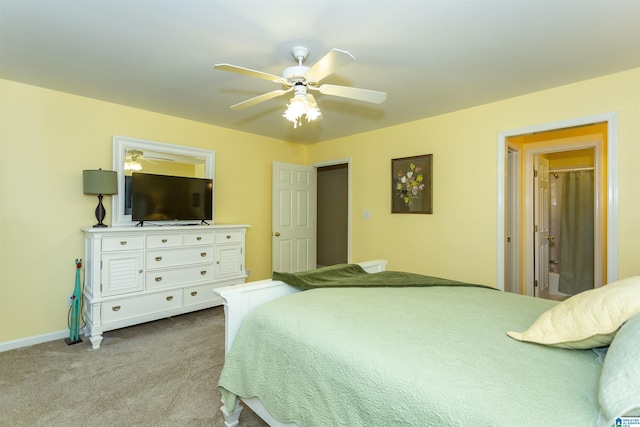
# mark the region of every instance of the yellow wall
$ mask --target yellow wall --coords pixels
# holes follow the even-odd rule
[[[95,197],[82,195],[81,170],[92,168],[111,168],[112,135],[117,135],[211,149],[216,151],[215,220],[219,223],[251,223],[247,238],[247,267],[251,268],[253,281],[271,275],[271,161],[309,163],[351,157],[353,186],[352,207],[352,262],[375,258],[389,258],[391,269],[405,270],[494,285],[496,277],[496,232],[497,132],[615,111],[619,112],[619,198],[618,268],[620,277],[640,274],[640,111],[640,68],[600,78],[371,132],[308,146],[298,145],[81,97],[0,80],[0,342],[65,330],[67,315],[65,298],[74,286],[74,259],[83,256],[81,227],[94,224]],[[433,153],[433,215],[390,214],[390,160],[394,158]],[[369,221],[361,218],[364,209],[372,211]]]
[[[619,278],[640,273],[640,168],[640,68],[554,89],[506,100],[394,127],[310,146],[309,161],[313,163],[335,158],[351,157],[353,182],[352,211],[352,261],[374,258],[390,259],[389,268],[490,284],[496,284],[496,222],[497,170],[497,132],[612,112],[619,113],[618,163],[618,195],[619,203],[618,264]],[[390,213],[390,158],[433,153],[433,215],[406,215]],[[366,209],[371,210],[371,219],[363,220],[361,212]]]
[[[2,125],[0,136],[0,342],[61,331],[67,328],[66,295],[72,292],[75,281],[74,259],[83,257],[83,240],[80,228],[96,223],[94,213],[98,197],[84,195],[82,189],[82,169],[112,169],[112,136],[118,135],[214,150],[216,155],[216,186],[214,215],[216,223],[246,223],[252,225],[247,234],[246,266],[252,270],[252,279],[269,277],[271,273],[270,247],[271,243],[271,165],[273,160],[301,163],[306,162],[304,146],[298,145],[159,114],[12,82],[0,79],[0,118]],[[111,218],[111,199],[105,196],[108,224]]]

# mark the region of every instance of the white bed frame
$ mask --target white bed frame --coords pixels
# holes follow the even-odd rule
[[[270,279],[213,289],[223,300],[225,315],[225,355],[228,353],[244,318],[250,311],[262,304],[286,295],[299,292],[299,290],[283,282]],[[224,406],[224,401],[221,408],[225,421],[225,427],[237,427],[240,414],[243,408],[239,402],[240,400],[272,427],[292,427],[298,425],[294,423],[284,423],[278,420],[269,413],[257,397],[239,399],[233,411],[227,411]],[[369,273],[376,273],[386,270],[387,260],[372,260],[357,264]]]

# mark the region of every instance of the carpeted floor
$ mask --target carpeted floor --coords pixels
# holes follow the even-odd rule
[[[105,333],[101,348],[92,351],[89,340],[83,336],[84,343],[69,346],[61,340],[0,353],[0,426],[223,426],[223,420],[219,410],[221,398],[216,386],[224,360],[224,314],[222,306]],[[239,419],[242,427],[267,426],[264,422],[246,408]]]

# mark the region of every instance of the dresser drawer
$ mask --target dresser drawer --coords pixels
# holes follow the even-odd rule
[[[185,233],[183,237],[184,246],[203,245],[212,245],[214,242],[214,232],[209,232],[207,233]]]
[[[216,232],[216,244],[233,243],[237,243],[241,242],[242,236],[242,232],[238,230],[229,230],[227,231]]]
[[[207,280],[209,281],[213,279],[213,264],[203,264],[203,265],[188,267],[184,267],[177,269],[163,269],[150,271],[145,274],[145,281],[147,290],[164,287],[183,284],[201,282]]]
[[[175,247],[180,247],[182,244],[182,234],[178,233],[173,234],[149,235],[146,238],[147,248],[156,249],[154,248]]]
[[[217,295],[213,293],[214,285],[210,284],[206,285],[192,286],[184,288],[184,295],[183,299],[185,307],[199,304],[212,303],[218,303],[222,304],[222,299]]]
[[[102,322],[106,324],[146,315],[179,308],[182,306],[183,289],[178,289],[154,294],[102,302]]]
[[[104,252],[111,251],[136,250],[144,248],[144,236],[120,235],[122,236],[107,236],[102,238],[102,251]]]
[[[145,259],[146,263],[145,264],[147,270],[159,268],[171,267],[184,265],[205,263],[209,262],[213,262],[213,247],[209,246],[205,246],[201,247],[197,247],[160,251],[147,251]]]

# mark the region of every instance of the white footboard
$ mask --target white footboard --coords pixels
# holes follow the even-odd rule
[[[214,292],[220,296],[223,300],[225,312],[225,355],[228,352],[236,336],[238,330],[244,318],[250,311],[264,303],[288,294],[300,291],[280,281],[275,281],[268,279],[260,281],[214,289]],[[387,260],[374,260],[358,263],[367,273],[374,273],[384,271],[387,264]]]
[[[213,291],[223,299],[225,314],[225,355],[228,353],[244,318],[250,311],[262,304],[291,293],[299,292],[299,290],[280,281],[274,281],[269,279],[244,284],[218,288]],[[294,423],[282,423],[270,414],[257,397],[240,399],[272,427],[290,427],[298,425]],[[223,405],[221,410],[225,419],[224,423],[226,427],[237,427],[242,407],[238,401],[232,412],[227,411]],[[373,260],[359,263],[367,273],[376,273],[386,270],[387,260]]]

